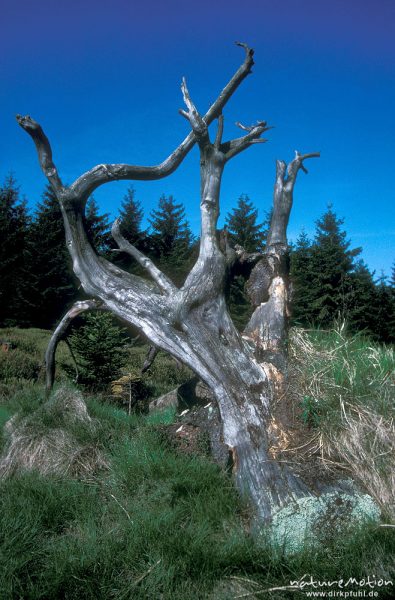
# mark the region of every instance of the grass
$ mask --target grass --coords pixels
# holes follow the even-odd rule
[[[50,336],[50,332],[45,330],[33,328],[29,329],[21,329],[13,327],[0,329],[0,340],[11,343],[11,349],[7,352],[0,352],[0,400],[13,397],[15,393],[31,386],[33,382],[44,380],[44,355]],[[57,354],[57,379],[63,381],[67,379],[66,367],[72,368],[72,361],[68,348],[64,342],[60,342]]]
[[[354,477],[378,503],[388,518],[395,522],[395,354],[393,348],[375,344],[360,335],[348,336],[343,326],[336,330],[307,332],[299,329],[293,329],[291,340],[292,359],[291,363],[292,375],[291,382],[294,394],[299,400],[302,410],[302,417],[306,424],[310,425],[314,433],[318,432],[322,460],[334,461]]]
[[[12,343],[12,349],[7,352],[0,352],[0,399],[5,396],[12,397],[16,391],[23,389],[32,382],[43,381],[44,375],[44,355],[51,334],[48,330],[34,329],[5,328],[0,330],[0,339]],[[166,393],[192,376],[192,372],[186,367],[178,363],[167,354],[160,352],[149,370],[142,378],[142,382],[147,393],[147,402]],[[72,380],[75,370],[69,350],[64,342],[60,342],[56,355],[56,381],[61,382]],[[126,350],[127,356],[126,364],[122,370],[124,374],[140,374],[149,346],[141,343],[128,346]],[[114,373],[114,381],[119,377],[119,373]]]
[[[322,418],[322,425],[337,427],[342,423],[343,413],[342,405],[351,405],[375,411],[384,418],[394,417],[395,354],[393,348],[372,343],[369,339],[361,335],[348,336],[344,327],[328,331],[305,331],[301,329],[293,329],[291,333],[291,350],[294,368],[297,372],[303,395],[313,399]]]
[[[216,466],[204,458],[178,453],[161,434],[161,426],[175,418],[172,411],[146,416],[128,415],[101,397],[86,397],[89,420],[68,418],[53,399],[46,404],[42,384],[30,382],[17,387],[11,382],[0,400],[0,424],[17,414],[16,422],[30,424],[31,428],[43,435],[61,426],[81,448],[98,448],[107,466],[98,470],[41,475],[38,471],[20,472],[0,480],[0,599],[135,600],[227,600],[251,592],[251,598],[298,599],[306,598],[305,592],[282,590],[268,592],[264,590],[285,586],[306,574],[322,581],[373,576],[395,580],[395,534],[393,529],[369,526],[348,539],[336,540],[320,551],[307,549],[299,555],[284,557],[273,554],[263,542],[258,545],[245,529],[247,509],[238,496],[229,478]],[[386,423],[390,418],[390,378],[386,370],[391,367],[390,352],[360,339],[347,340],[343,332],[335,334],[293,332],[294,368],[298,377],[298,399],[308,396],[319,406],[319,421],[308,425],[333,444],[348,430],[339,395],[349,419],[368,411]],[[180,371],[171,359],[159,356],[155,376],[151,373],[152,389],[165,391],[181,378]],[[143,350],[132,348],[131,364],[137,365],[143,358]],[[393,587],[378,592],[377,598],[392,598]],[[358,379],[363,374],[364,384],[360,385]],[[340,370],[347,364],[345,376]]]
[[[35,473],[27,473],[2,480],[0,499],[1,545],[3,571],[0,586],[4,598],[50,598],[85,599],[131,598],[188,600],[208,598],[219,583],[241,577],[247,589],[262,589],[284,585],[308,572],[316,577],[335,579],[340,576],[361,577],[370,572],[391,574],[390,552],[394,544],[393,532],[368,529],[362,537],[323,550],[321,556],[306,554],[285,560],[274,556],[264,547],[257,547],[243,528],[243,507],[229,479],[214,465],[200,458],[188,457],[176,453],[163,443],[155,428],[142,417],[130,416],[92,398],[88,403],[90,415],[100,426],[96,432],[111,463],[111,469],[93,478],[78,480],[68,477],[43,477]],[[293,598],[303,597],[300,593],[291,592]],[[271,593],[272,598],[288,597]],[[219,586],[215,598],[222,597]],[[85,441],[92,443],[89,432]]]

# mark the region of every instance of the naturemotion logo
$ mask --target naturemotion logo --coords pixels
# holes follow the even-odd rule
[[[312,598],[379,598],[379,590],[393,588],[393,581],[368,575],[367,577],[361,579],[352,577],[347,579],[341,578],[334,580],[324,580],[314,579],[313,575],[304,574],[301,578],[290,582],[290,586],[305,592],[306,596]]]

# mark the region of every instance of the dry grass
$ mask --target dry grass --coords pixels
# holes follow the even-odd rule
[[[5,433],[7,437],[7,441],[3,455],[0,460],[0,477],[7,477],[21,471],[35,471],[43,475],[52,475],[82,477],[87,477],[108,465],[97,445],[85,444],[78,440],[70,430],[70,426],[76,426],[89,429],[95,426],[87,411],[86,405],[80,393],[67,388],[59,388],[50,399],[32,414],[25,417],[15,415],[5,424]]]
[[[310,453],[319,454],[323,464],[329,468],[333,466],[344,468],[377,501],[389,519],[395,520],[395,426],[394,422],[395,410],[394,394],[395,388],[395,359],[393,349],[374,344],[360,337],[348,337],[343,326],[337,330],[329,332],[310,332],[300,329],[292,329],[290,346],[291,358],[291,391],[297,402],[303,418],[311,434],[311,443],[308,447]]]
[[[331,456],[337,456],[349,466],[352,472],[361,482],[368,492],[378,503],[389,518],[395,522],[395,425],[393,419],[385,419],[372,411],[353,406],[344,405],[343,413],[344,425],[340,434],[336,436],[328,436],[326,443],[326,455]]]

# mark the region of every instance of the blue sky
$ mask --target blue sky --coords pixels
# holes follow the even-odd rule
[[[254,146],[227,165],[221,196],[221,219],[243,193],[247,193],[262,213],[270,208],[276,158],[292,159],[295,148],[301,152],[321,151],[321,159],[310,161],[308,177],[300,172],[289,230],[290,239],[295,239],[303,226],[312,235],[315,221],[331,202],[337,214],[345,219],[345,227],[354,246],[364,246],[363,257],[371,269],[389,274],[395,255],[395,221],[392,144],[395,138],[395,2],[391,0],[298,0],[251,0],[247,3],[232,0],[191,3],[170,0],[159,2],[71,0],[65,2],[1,0],[0,63],[0,179],[13,170],[32,208],[45,186],[31,139],[15,124],[15,113],[29,114],[41,123],[51,141],[57,166],[64,180],[70,182],[87,169],[101,162],[157,163],[167,156],[189,132],[188,123],[177,113],[182,104],[179,81],[185,75],[196,105],[204,112],[244,58],[240,49],[233,45],[238,38],[255,48],[255,70],[239,89],[225,110],[225,137],[239,136],[235,121],[249,124],[263,118],[276,127],[268,133],[268,144]],[[192,228],[199,232],[199,160],[195,149],[172,177],[159,182],[132,182],[148,216],[161,194],[172,194],[185,205]],[[102,210],[115,216],[128,182],[105,185],[94,194]]]

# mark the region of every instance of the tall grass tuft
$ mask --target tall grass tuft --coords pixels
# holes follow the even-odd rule
[[[307,331],[300,329],[292,329],[290,343],[293,394],[298,398],[307,422],[319,432],[322,458],[343,465],[377,502],[391,519],[395,520],[395,427],[394,423],[395,409],[395,356],[393,348],[377,345],[360,335],[348,336],[343,325],[332,331]]]

